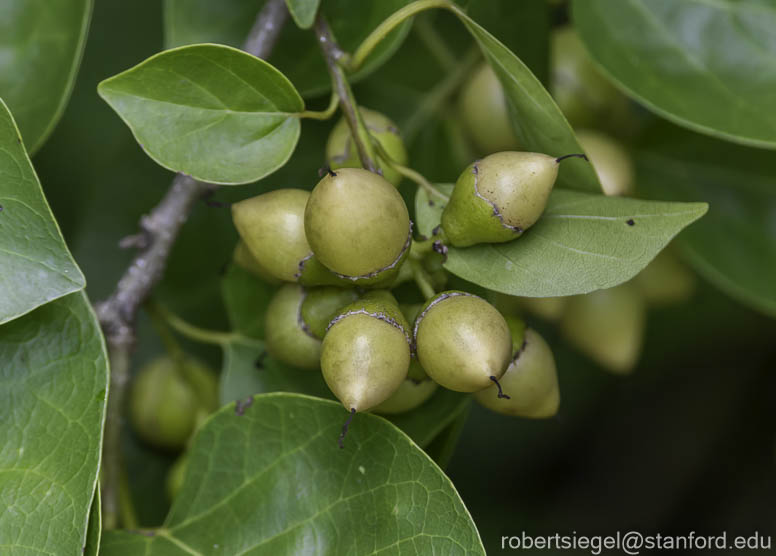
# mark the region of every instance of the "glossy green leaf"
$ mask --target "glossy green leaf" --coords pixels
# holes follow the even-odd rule
[[[95,490],[90,512],[85,546],[83,552],[83,556],[98,556],[100,547],[102,528],[101,501],[101,490],[98,482]]]
[[[250,338],[263,339],[264,333],[265,313],[276,288],[268,284],[236,264],[230,264],[221,282],[221,292],[229,321],[233,329]]]
[[[705,203],[669,203],[589,194],[565,190],[553,190],[545,212],[538,222],[520,237],[510,242],[497,244],[482,244],[462,249],[450,248],[445,268],[457,276],[491,290],[513,295],[531,297],[561,296],[588,293],[595,290],[609,288],[629,280],[645,267],[670,241],[681,230],[705,214],[708,207]],[[415,199],[419,233],[426,235],[439,223],[443,207],[438,201],[429,206],[428,196],[420,189]],[[452,186],[441,186],[449,192]]]
[[[304,110],[304,103],[288,79],[268,63],[244,52],[227,46],[202,44],[168,50],[153,56],[133,68],[101,82],[98,88],[100,94],[129,126],[137,141],[150,157],[165,168],[186,173],[199,180],[221,184],[238,184],[256,181],[284,165],[294,150],[300,134],[300,120],[294,114]]]
[[[518,137],[526,150],[557,156],[584,152],[577,141],[572,129],[549,93],[523,62],[496,38],[477,23],[460,12],[460,19],[476,39],[486,59],[497,75],[503,86]],[[601,186],[591,165],[582,159],[570,159],[561,164],[557,184],[567,188],[596,192],[601,191]]]
[[[0,4],[0,96],[6,101],[16,118],[30,152],[36,151],[43,143],[55,126],[67,103],[80,62],[92,11],[92,0],[50,0],[44,3],[27,0],[6,0]]]
[[[676,129],[672,125],[638,150],[636,159],[639,176],[639,187],[652,197],[673,200],[701,199],[710,203],[709,212],[703,219],[680,236],[678,242],[685,257],[702,276],[733,297],[769,315],[776,317],[776,188],[773,180],[776,175],[776,161],[770,152],[744,148]]]
[[[219,43],[240,47],[248,34],[258,12],[263,4],[263,0],[221,0],[217,3],[210,0],[165,0],[165,44],[170,47],[207,42]],[[283,30],[270,58],[271,62],[285,74],[305,97],[318,95],[329,91],[331,83],[322,55],[312,32],[303,30],[294,25],[286,25]],[[340,46],[346,51],[353,51],[375,27],[395,11],[407,4],[411,0],[382,0],[375,2],[366,2],[362,0],[327,0],[320,5]],[[348,79],[354,82],[371,73],[389,58],[401,44],[410,28],[410,22],[405,22],[387,36],[369,57],[360,70]]]
[[[184,484],[162,528],[145,534],[108,531],[104,536],[102,554],[112,556],[143,554],[150,556],[221,553],[262,555],[295,554],[440,554],[451,555],[484,554],[481,540],[468,512],[449,479],[406,435],[381,418],[365,414],[356,414],[342,450],[338,448],[336,440],[347,412],[337,403],[294,394],[271,394],[254,397],[251,403],[222,407],[199,432],[190,451],[189,465]]]
[[[650,109],[674,122],[697,131],[745,144],[776,149],[776,97],[772,94],[776,86],[776,42],[773,37],[776,26],[776,2],[754,0],[577,0],[574,4],[574,22],[593,58],[612,79],[629,94]]]
[[[286,0],[287,7],[296,24],[303,29],[307,29],[312,26],[321,0]]]
[[[5,104],[0,100],[0,324],[20,316],[45,303],[81,289],[85,286],[85,278],[76,265],[65,244],[58,226],[53,217],[13,119]]]
[[[86,542],[89,518],[98,478],[108,374],[106,354],[100,328],[86,296],[81,291],[47,304],[26,315],[0,327],[0,443],[0,499],[3,508],[0,523],[0,550],[4,555],[53,554],[81,554]]]

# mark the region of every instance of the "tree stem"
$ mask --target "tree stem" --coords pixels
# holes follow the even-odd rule
[[[102,467],[102,496],[103,524],[106,529],[112,529],[121,525],[120,487],[123,464],[121,453],[121,438],[122,416],[127,386],[130,379],[130,359],[135,343],[135,324],[138,310],[163,275],[169,254],[181,228],[196,202],[202,195],[215,189],[212,184],[203,183],[183,174],[177,174],[162,201],[140,222],[141,232],[124,244],[140,246],[141,250],[132,261],[109,298],[96,306],[106,340],[111,369],[108,405],[104,436]],[[266,58],[274,46],[288,15],[284,0],[269,0],[259,13],[244,46],[246,51],[258,57]]]

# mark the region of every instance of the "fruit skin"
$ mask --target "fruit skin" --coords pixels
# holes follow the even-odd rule
[[[420,406],[424,403],[436,392],[438,385],[433,381],[429,379],[418,381],[408,377],[390,397],[372,409],[374,413],[384,414],[389,415],[402,413],[410,411]]]
[[[301,305],[301,317],[303,324],[311,334],[321,340],[324,338],[329,323],[339,312],[345,306],[357,300],[358,294],[355,290],[334,287],[308,288]]]
[[[553,322],[558,321],[562,316],[568,301],[568,297],[552,297],[530,298],[521,298],[521,303],[526,310],[542,319]]]
[[[598,176],[605,194],[611,196],[628,196],[634,194],[635,184],[634,169],[628,152],[610,137],[603,133],[591,130],[584,129],[575,131],[577,138],[586,153]]]
[[[384,288],[392,287],[399,279],[404,268],[404,264],[409,254],[409,244],[411,240],[408,235],[408,247],[401,254],[398,260],[387,268],[377,274],[358,277],[350,277],[338,274],[324,266],[312,253],[300,262],[297,277],[298,282],[305,286],[327,286],[354,287],[367,289]]]
[[[388,399],[399,387],[406,378],[410,362],[410,346],[409,327],[393,297],[388,291],[378,290],[366,294],[363,298],[343,308],[339,315],[333,319],[324,338],[321,359],[321,366],[324,378],[330,389],[348,410],[366,411]]]
[[[485,154],[520,149],[520,143],[510,122],[511,118],[502,86],[495,73],[487,63],[483,63],[475,71],[472,76],[462,89],[459,99],[459,111],[462,120],[470,136],[478,150]]]
[[[442,214],[441,224],[448,242],[455,247],[464,247],[480,243],[495,243],[509,241],[516,238],[537,221],[545,209],[549,195],[558,174],[558,161],[553,157],[538,153],[512,152],[503,152],[493,154],[473,163],[464,170],[456,182],[452,195]]]
[[[269,284],[276,285],[282,282],[274,276],[271,271],[260,264],[252,254],[243,241],[239,240],[233,252],[233,259],[234,263]]]
[[[217,406],[218,384],[216,374],[206,366],[192,358],[186,358],[182,365],[169,356],[162,356],[153,360],[142,368],[134,378],[131,386],[129,403],[130,419],[134,430],[143,441],[162,449],[176,451],[183,448],[196,427],[206,414],[214,410]]]
[[[322,264],[336,273],[348,277],[370,277],[377,276],[389,269],[395,269],[409,248],[411,228],[408,210],[401,196],[395,188],[381,176],[359,168],[341,168],[334,173],[327,174],[315,187],[307,203],[304,215],[304,226],[306,237],[316,257]]]
[[[277,360],[292,366],[303,369],[318,370],[321,351],[321,341],[310,332],[304,325],[301,314],[301,309],[305,296],[305,289],[295,284],[285,284],[274,295],[267,309],[265,317],[265,339],[267,352]]]
[[[643,297],[635,286],[629,282],[616,287],[576,296],[570,298],[561,322],[561,330],[570,342],[606,369],[617,374],[629,374],[637,362],[642,347],[646,317],[646,307]]]
[[[503,316],[488,302],[472,294],[458,291],[447,291],[436,295],[427,302],[415,322],[414,335],[417,357],[425,372],[440,385],[451,390],[463,392],[476,392],[493,384],[490,377],[501,378],[510,362],[512,350],[512,340],[508,326]]]
[[[359,111],[372,138],[379,143],[391,159],[402,166],[407,164],[408,157],[407,152],[396,125],[387,117],[379,112],[359,106]],[[333,169],[344,168],[362,168],[357,150],[353,142],[349,127],[345,118],[341,118],[334,128],[329,136],[326,147],[326,155],[329,166]],[[378,153],[376,162],[384,178],[393,185],[397,187],[402,179],[401,175],[382,159]]]
[[[498,390],[495,385],[474,394],[475,399],[483,406],[496,412],[507,415],[538,419],[552,417],[557,413],[560,402],[556,365],[551,349],[544,339],[534,330],[526,327],[519,318],[506,317],[513,335],[513,345],[514,355],[512,361],[500,381],[503,391],[509,393],[510,399],[498,398]]]
[[[408,372],[407,378],[413,380],[417,383],[430,379],[418,360],[416,354],[412,354],[412,357]],[[414,328],[414,324],[417,317],[423,309],[423,304],[400,304],[400,310],[410,325],[410,329]]]
[[[300,261],[311,253],[305,234],[304,220],[305,208],[311,193],[298,189],[280,189],[241,201],[232,205],[232,214],[235,227],[258,264],[279,280],[290,282],[296,281]]]
[[[695,289],[696,283],[695,275],[686,267],[682,264],[678,257],[669,249],[662,251],[634,278],[633,282],[650,305],[663,306],[684,302],[691,297]]]

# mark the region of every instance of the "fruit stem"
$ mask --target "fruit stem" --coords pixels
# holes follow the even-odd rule
[[[321,111],[316,111],[306,110],[295,115],[299,118],[303,118],[319,120],[328,120],[333,116],[337,109],[339,102],[339,97],[336,91],[332,90],[329,104],[325,110]]]
[[[436,294],[435,290],[432,284],[432,280],[429,274],[418,260],[411,260],[407,263],[411,265],[413,279],[423,295],[427,299],[433,298]]]
[[[449,202],[450,197],[439,190],[434,186],[420,173],[410,168],[401,165],[393,159],[390,156],[379,142],[375,141],[374,146],[377,150],[380,158],[401,175],[409,179],[425,190],[427,194],[435,196],[445,200],[445,202]]]
[[[581,158],[585,160],[585,161],[589,161],[588,156],[583,153],[572,153],[574,154],[569,154],[561,156],[557,158],[556,159],[556,163],[560,163],[563,160],[574,157],[577,158]]]
[[[338,444],[340,449],[344,449],[344,440],[356,412],[356,408],[351,408],[350,413],[347,419],[343,425],[341,432],[338,438]]]
[[[121,472],[119,486],[119,508],[121,521],[123,528],[132,530],[137,529],[139,525],[131,496],[130,486],[126,470],[122,468]]]
[[[436,28],[432,25],[426,17],[418,17],[413,24],[413,31],[423,43],[425,47],[432,55],[446,73],[453,71],[457,64],[457,56],[451,50]]]
[[[185,337],[196,342],[213,344],[221,346],[225,346],[231,343],[238,343],[262,348],[262,343],[253,339],[236,332],[226,332],[204,329],[191,324],[187,322],[161,305],[154,301],[149,301],[145,305],[147,311],[152,315],[152,320],[154,312],[168,326]]]
[[[503,393],[501,386],[498,380],[495,376],[489,376],[490,380],[494,382],[496,385],[498,389],[498,393],[497,397],[500,399],[511,399],[511,397],[510,396]]]

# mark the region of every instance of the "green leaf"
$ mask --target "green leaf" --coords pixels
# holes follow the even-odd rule
[[[228,269],[221,281],[221,291],[229,321],[233,329],[250,338],[264,339],[264,332],[265,314],[276,288],[261,280],[246,270],[235,264],[230,264]]]
[[[0,497],[3,507],[3,517],[0,521],[0,544],[3,554],[80,554],[86,543],[89,518],[98,478],[108,375],[107,358],[99,325],[85,295],[78,292],[47,304],[27,315],[0,327],[0,432]]]
[[[0,98],[0,270],[0,324],[25,314],[43,304],[84,288],[86,279],[76,265],[65,244],[58,226],[53,217],[13,119],[4,102]]]
[[[319,6],[321,0],[286,0],[287,7],[296,24],[303,29],[308,29],[313,25]]]
[[[263,4],[261,0],[223,0],[216,2],[209,0],[165,0],[165,43],[168,48],[196,43],[211,42],[240,47],[246,39],[257,14]],[[322,56],[313,33],[302,30],[293,25],[286,24],[269,60],[290,79],[304,97],[317,96],[330,90],[331,81]],[[381,0],[377,2],[365,2],[361,0],[326,0],[320,8],[330,23],[333,33],[343,50],[352,51],[368,36],[371,31],[392,13],[412,0]],[[409,21],[399,26],[386,37],[370,56],[359,71],[348,77],[352,84],[368,75],[389,59],[403,41],[411,25]]]
[[[153,160],[168,169],[185,173],[201,181],[222,184],[238,184],[256,181],[283,166],[294,150],[300,134],[300,119],[294,115],[304,109],[304,102],[287,78],[270,64],[242,51],[227,46],[202,44],[164,51],[125,71],[100,83],[98,91],[130,128],[137,141]]]
[[[776,4],[759,0],[576,0],[574,4],[574,22],[593,58],[614,82],[649,109],[674,122],[697,131],[744,144],[772,149],[776,147],[776,98],[772,93],[776,86],[776,43],[773,39],[773,31],[776,26]]]
[[[0,4],[0,95],[4,98],[17,118],[18,123],[31,153],[36,151],[50,134],[60,117],[70,95],[83,51],[92,10],[92,0],[50,0],[44,3],[25,0],[6,0]]]
[[[471,396],[441,388],[439,388],[435,394],[421,406],[409,412],[383,416],[402,430],[424,449],[458,419],[467,415],[471,402]]]
[[[83,551],[84,556],[98,556],[100,547],[102,529],[101,512],[101,490],[98,482],[94,492],[89,518],[85,547]]]
[[[776,317],[776,227],[773,222],[776,211],[776,191],[773,178],[776,173],[776,164],[772,153],[740,147],[680,130],[672,126],[657,135],[637,152],[636,161],[639,174],[639,187],[650,196],[672,200],[702,199],[710,203],[709,214],[677,239],[685,257],[703,277],[731,296],[771,316]]]
[[[497,75],[503,86],[518,137],[526,150],[557,156],[585,152],[577,141],[572,129],[551,96],[524,63],[490,33],[462,12],[455,12],[477,41],[486,59]],[[567,188],[597,192],[602,190],[595,171],[589,163],[581,159],[569,159],[559,166],[558,184]]]
[[[196,554],[336,554],[485,554],[471,517],[449,479],[407,436],[381,418],[365,414],[355,415],[342,451],[336,441],[347,413],[338,403],[292,394],[271,394],[256,397],[248,404],[226,406],[209,419],[193,441],[185,482],[162,528],[145,534],[110,531],[104,534],[102,553],[106,556],[145,554],[149,556]]]
[[[552,192],[545,212],[538,222],[520,237],[510,242],[497,244],[482,244],[462,249],[450,248],[445,266],[451,273],[488,289],[512,295],[531,297],[561,296],[588,293],[595,290],[609,288],[629,280],[644,268],[670,241],[678,232],[705,214],[709,206],[704,203],[672,203],[603,196],[557,189]],[[438,202],[430,206],[424,190],[419,190],[416,199],[416,214],[420,234],[428,235],[439,222],[444,207]],[[444,191],[452,191],[452,186],[439,186]]]

